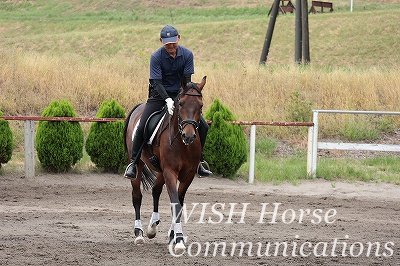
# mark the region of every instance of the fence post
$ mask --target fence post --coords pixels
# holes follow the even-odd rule
[[[24,125],[24,144],[25,166],[25,177],[28,178],[34,177],[35,173],[34,149],[34,121],[32,120],[25,120]]]
[[[313,156],[313,131],[314,127],[309,127],[308,130],[308,136],[307,153],[307,174],[308,176],[312,176],[312,172]]]
[[[317,153],[318,147],[317,149],[318,143],[318,111],[313,110],[313,119],[314,127],[313,125],[312,143],[313,141],[312,148],[312,159],[311,172],[311,176],[314,178],[316,178],[317,160]]]
[[[250,156],[249,175],[249,182],[251,185],[254,181],[254,174],[255,156],[255,147],[256,129],[256,125],[251,125],[250,136]]]

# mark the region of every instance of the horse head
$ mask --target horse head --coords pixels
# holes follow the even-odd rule
[[[187,82],[182,82],[182,86],[179,94],[177,98],[178,125],[178,129],[181,135],[183,143],[186,145],[188,145],[194,142],[197,136],[196,133],[198,129],[202,112],[203,103],[202,98],[202,90],[206,82],[206,77],[205,75],[200,83]]]

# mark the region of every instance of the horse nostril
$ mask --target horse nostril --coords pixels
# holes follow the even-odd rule
[[[197,139],[196,138],[196,134],[193,135],[193,140]]]

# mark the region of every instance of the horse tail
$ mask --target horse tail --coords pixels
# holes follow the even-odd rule
[[[137,104],[130,112],[125,120],[124,132],[123,136],[124,140],[124,143],[125,153],[128,155],[127,149],[126,136],[127,131],[130,119],[131,116],[134,111],[140,104]]]
[[[147,190],[151,189],[154,187],[156,180],[156,175],[145,163],[142,172],[142,184],[144,189]]]

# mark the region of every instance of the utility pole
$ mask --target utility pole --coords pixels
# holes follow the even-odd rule
[[[302,11],[301,6],[302,0],[296,0],[295,22],[295,62],[301,65],[302,61],[302,26],[301,13]]]
[[[264,44],[261,55],[259,64],[265,64],[268,56],[270,46],[273,33],[277,15],[278,15],[279,5],[280,0],[275,0],[274,2],[270,16],[270,21],[268,27]]]
[[[308,7],[307,0],[296,0],[295,37],[295,62],[298,64],[309,64],[310,62],[309,35],[308,16]],[[274,0],[270,15],[270,19],[264,44],[259,64],[266,64],[274,28],[279,9],[279,5],[282,0]]]
[[[310,62],[310,58],[309,39],[309,34],[308,15],[308,5],[307,0],[302,0],[301,8],[302,22],[302,37],[303,57],[303,63],[305,64],[309,64]]]

